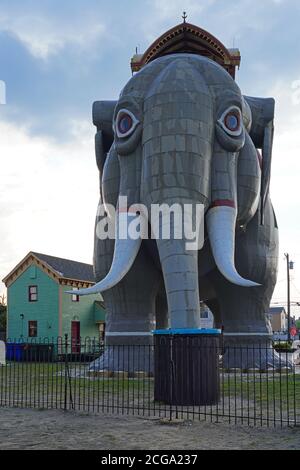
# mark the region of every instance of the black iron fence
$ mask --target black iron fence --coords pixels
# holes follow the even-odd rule
[[[99,412],[163,417],[169,419],[177,418],[186,420],[205,419],[213,422],[224,421],[232,423],[266,426],[300,425],[300,367],[297,363],[297,351],[278,347],[276,351],[268,346],[231,347],[192,343],[189,348],[167,344],[159,349],[158,346],[126,345],[104,347],[103,343],[96,338],[88,338],[76,341],[67,337],[51,339],[10,340],[6,341],[6,362],[0,366],[0,406],[19,407],[71,409]]]

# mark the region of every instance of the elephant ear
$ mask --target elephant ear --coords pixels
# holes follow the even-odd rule
[[[93,119],[93,123],[97,128],[97,132],[95,136],[95,148],[96,160],[97,164],[100,174],[100,179],[102,173],[107,154],[110,149],[114,139],[114,135],[112,126],[114,110],[117,103],[117,101],[97,101],[93,103],[92,115]]]
[[[274,124],[274,120],[275,100],[272,98],[260,98],[244,96],[245,101],[247,102],[251,110],[252,118],[252,125],[249,134],[256,148],[262,150],[262,170],[261,193],[261,223],[264,224],[264,211],[267,198],[269,193],[271,170],[272,150],[273,146]]]

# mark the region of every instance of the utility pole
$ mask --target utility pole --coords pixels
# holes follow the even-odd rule
[[[290,262],[289,255],[287,252],[285,255],[287,263],[287,306],[288,326],[288,341],[292,340],[291,339],[290,328],[291,319],[290,310],[290,269],[293,269],[293,264],[294,263]]]

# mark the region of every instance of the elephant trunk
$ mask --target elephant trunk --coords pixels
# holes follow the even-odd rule
[[[159,213],[152,213],[151,222],[151,228],[154,233],[158,250],[164,280],[165,290],[167,295],[168,309],[170,321],[171,328],[200,328],[200,306],[198,276],[198,251],[195,246],[191,247],[183,228],[182,224],[191,225],[192,215],[190,212],[182,214],[179,203],[173,217],[167,218],[165,213],[165,218],[159,219]],[[163,231],[168,226],[170,231],[166,237],[163,236]],[[176,231],[180,229],[180,234]]]
[[[184,240],[157,240],[157,244],[163,273],[165,286],[168,302],[168,309],[172,328],[200,328],[200,305],[198,281],[198,256],[197,251],[186,251]]]

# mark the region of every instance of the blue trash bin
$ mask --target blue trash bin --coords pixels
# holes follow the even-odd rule
[[[22,361],[23,357],[23,343],[6,343],[6,360],[9,361]]]

